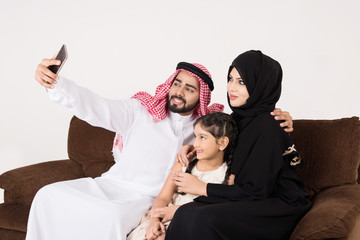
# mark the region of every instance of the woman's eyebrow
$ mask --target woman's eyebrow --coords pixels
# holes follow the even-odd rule
[[[237,79],[242,80],[241,76],[236,78],[234,79]],[[229,76],[231,78],[235,78],[230,75]]]

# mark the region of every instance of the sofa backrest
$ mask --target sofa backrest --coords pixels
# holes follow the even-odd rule
[[[360,152],[360,122],[358,117],[353,117],[333,120],[294,120],[294,132],[290,134],[295,143],[296,147],[302,158],[302,166],[297,169],[299,174],[311,196],[325,188],[347,184],[353,184],[360,180],[359,176]],[[112,153],[112,147],[115,133],[98,127],[94,127],[74,116],[70,123],[68,139],[68,150],[69,158],[81,164],[86,175],[90,177],[95,177],[99,176],[110,168],[114,163],[114,159]]]
[[[332,120],[294,120],[294,131],[291,136],[302,159],[303,165],[298,168],[298,172],[311,196],[326,188],[340,185],[357,183],[359,176],[360,152],[360,122],[358,117],[347,118]]]
[[[96,177],[107,171],[114,163],[114,159],[112,153],[112,149],[115,133],[104,129],[99,127],[94,127],[84,121],[81,120],[74,116],[71,120],[69,129],[68,138],[68,152],[69,158],[77,162],[81,165],[86,176],[91,177]]]

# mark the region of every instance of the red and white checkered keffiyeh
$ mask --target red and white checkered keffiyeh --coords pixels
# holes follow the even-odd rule
[[[186,71],[190,75],[195,77],[199,80],[200,84],[200,102],[194,111],[200,117],[209,113],[223,111],[224,105],[215,103],[210,106],[208,106],[211,100],[211,92],[209,86],[200,77],[193,73],[187,70],[181,69],[177,69],[167,80],[166,82],[158,86],[156,89],[155,95],[153,96],[146,92],[140,92],[134,95],[132,98],[137,99],[142,102],[141,103],[148,111],[156,122],[165,119],[167,116],[169,111],[167,107],[167,98],[173,81],[180,71]],[[200,64],[192,63],[195,66],[200,69],[204,72],[211,78],[209,71],[205,67]]]
[[[167,98],[173,81],[180,71],[185,71],[199,80],[200,84],[200,100],[199,104],[194,111],[200,117],[209,113],[223,111],[224,105],[215,103],[210,106],[208,106],[211,100],[211,91],[209,87],[200,77],[193,73],[187,70],[183,69],[177,69],[167,80],[166,82],[158,86],[156,89],[155,95],[153,96],[146,92],[139,92],[131,98],[138,99],[141,103],[148,111],[155,121],[160,121],[166,118],[169,112],[167,105]],[[122,136],[117,133],[115,138],[113,147],[117,147],[121,153],[123,147],[122,140]],[[193,63],[193,65],[200,69],[204,72],[211,78],[209,71],[203,66],[201,64]]]

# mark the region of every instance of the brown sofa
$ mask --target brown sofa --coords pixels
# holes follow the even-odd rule
[[[303,160],[303,166],[298,170],[311,196],[313,207],[299,223],[291,236],[291,240],[310,239],[360,239],[360,185],[358,185],[360,156],[360,122],[358,117],[333,120],[294,120],[294,126],[295,130],[291,135]],[[68,139],[68,149],[69,159],[45,162],[16,169],[3,173],[0,177],[0,187],[4,189],[4,203],[0,205],[0,240],[18,240],[25,238],[27,220],[30,206],[35,193],[43,186],[54,182],[85,177],[96,177],[110,168],[114,163],[111,151],[114,134],[101,128],[93,127],[73,116],[70,125]]]

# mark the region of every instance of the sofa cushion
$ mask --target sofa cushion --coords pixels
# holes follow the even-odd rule
[[[52,161],[39,163],[15,169],[8,171],[0,175],[0,187],[4,189],[4,200],[6,204],[12,202],[14,203],[30,205],[37,191],[42,187],[48,184],[61,181],[85,177],[85,175],[80,165],[72,160],[59,160],[57,161]]]
[[[18,231],[12,230],[11,230],[0,228],[0,240],[24,240],[27,233]]]
[[[294,131],[291,135],[301,156],[303,165],[298,170],[299,175],[303,180],[306,188],[309,192],[311,197],[323,189],[334,186],[356,183],[358,178],[358,171],[360,159],[360,122],[358,117],[353,117],[334,120],[294,120]]]
[[[69,158],[76,161],[81,165],[86,176],[91,177],[96,177],[107,171],[115,162],[112,153],[112,149],[115,133],[99,127],[94,127],[82,120],[81,120],[74,116],[71,120],[69,129],[68,140],[68,150]]]
[[[25,205],[12,203],[8,204],[6,203],[2,203],[4,204],[0,204],[0,228],[11,230],[19,231],[22,232],[26,232],[28,217],[30,209],[30,205]]]
[[[315,196],[313,200],[313,205],[309,212],[307,213],[297,225],[291,236],[290,240],[322,239],[348,239],[349,235],[351,235],[354,230],[357,221],[360,217],[360,185],[356,184],[352,185],[345,185],[324,190]]]

